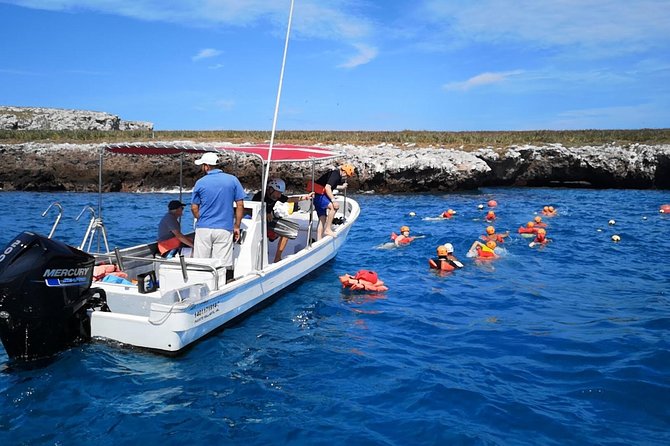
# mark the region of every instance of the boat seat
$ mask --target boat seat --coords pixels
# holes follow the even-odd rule
[[[152,260],[157,257],[157,243],[154,242],[136,247],[130,250],[124,250],[122,253],[123,272],[127,273],[129,279],[136,279],[138,275],[152,271],[158,270],[158,263]],[[116,264],[117,260],[114,252],[104,254],[96,254],[96,264],[111,263]],[[140,257],[147,260],[123,259],[124,256]]]

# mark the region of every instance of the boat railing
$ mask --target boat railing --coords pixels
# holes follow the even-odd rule
[[[110,252],[108,242],[106,229],[102,220],[103,219],[97,217],[94,209],[90,206],[85,206],[75,220],[79,221],[83,214],[87,211],[89,211],[91,215],[88,226],[81,244],[80,243],[79,249],[83,251],[86,247],[86,251],[90,252],[93,240],[96,234],[98,235],[98,248],[97,252],[100,252],[99,237],[102,236],[105,246],[106,252]]]
[[[186,260],[184,256],[180,254],[179,261],[184,282],[188,281],[188,270],[205,271],[212,273],[214,280],[214,289],[219,290],[219,277],[217,267],[203,263],[200,263],[196,261]],[[154,258],[126,255],[119,255],[118,258],[122,260],[122,262],[129,261],[175,265],[175,261],[172,259],[167,259],[158,257]]]
[[[59,202],[52,202],[42,214],[42,217],[45,217],[50,209],[55,206],[58,210],[58,214],[53,224],[50,232],[48,236],[50,240],[54,234],[57,227],[62,217],[63,211],[63,209]]]

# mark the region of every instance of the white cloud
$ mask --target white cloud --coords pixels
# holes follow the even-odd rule
[[[284,2],[261,0],[183,0],[175,1],[153,0],[0,0],[0,3],[7,3],[31,8],[58,11],[71,11],[86,10],[129,17],[140,20],[176,23],[187,26],[199,27],[206,26],[248,26],[261,22],[270,23],[277,32],[284,33],[288,17],[289,7],[288,1]],[[302,0],[295,5],[293,23],[294,27],[293,32],[299,35],[336,40],[350,41],[364,37],[372,31],[372,23],[367,19],[350,11],[355,10],[356,3],[352,0]]]
[[[448,36],[449,40],[473,41],[497,43],[504,42],[522,42],[526,45],[537,48],[572,46],[588,49],[592,56],[600,53],[610,54],[659,48],[665,48],[670,37],[670,3],[666,0],[557,0],[541,2],[534,0],[486,0],[474,1],[458,0],[446,2],[442,0],[426,0],[422,16],[429,18],[442,33],[441,40]]]
[[[361,65],[368,63],[376,57],[378,53],[378,49],[362,44],[357,44],[353,46],[358,50],[358,53],[345,62],[338,67],[343,68],[354,68]]]
[[[218,56],[218,55],[222,54],[222,51],[210,48],[200,50],[195,56],[191,57],[193,61],[198,61],[204,59],[206,59]]]
[[[521,70],[513,70],[515,71],[499,72],[498,73],[492,72],[481,73],[464,81],[451,82],[443,85],[442,88],[448,91],[465,91],[482,86],[502,83],[511,77],[519,75],[524,72]]]

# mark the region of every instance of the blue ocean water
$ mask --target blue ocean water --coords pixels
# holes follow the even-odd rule
[[[659,204],[670,202],[668,191],[494,188],[470,192],[426,195],[356,195],[363,212],[337,258],[280,296],[273,304],[200,343],[177,359],[103,343],[87,344],[60,354],[50,365],[34,369],[16,368],[0,348],[0,444],[135,444],[146,441],[168,444],[498,444],[502,445],[629,444],[670,445],[670,216],[658,214]],[[96,194],[0,193],[0,246],[26,228],[48,234],[56,211],[40,217],[51,201],[59,201],[66,211],[56,236],[77,246],[82,239],[89,214],[74,220],[85,205],[98,206]],[[154,236],[156,224],[173,194],[108,194],[103,209],[111,246],[134,244]],[[498,200],[496,229],[512,231],[502,258],[479,266],[464,253],[487,226],[477,205],[492,199]],[[546,204],[556,206],[560,215],[548,221],[549,246],[533,250],[515,232]],[[342,291],[337,276],[373,268],[391,289],[382,294],[351,294]],[[437,244],[451,241],[465,269],[441,275],[427,267]],[[385,249],[390,234],[406,223],[418,238],[408,247]],[[449,207],[458,212],[452,220],[430,220]],[[621,243],[611,241],[613,233],[621,236]]]

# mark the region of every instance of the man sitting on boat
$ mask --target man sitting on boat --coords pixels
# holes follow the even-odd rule
[[[317,228],[317,240],[319,240],[325,235],[335,236],[331,228],[334,217],[339,208],[339,204],[335,202],[333,190],[337,188],[345,190],[347,186],[346,179],[354,175],[354,166],[350,164],[345,164],[337,168],[327,172],[314,182],[313,190],[315,194],[314,204],[319,220]]]
[[[274,241],[279,237],[278,247],[273,262],[275,263],[280,261],[289,238],[295,238],[297,235],[297,229],[295,235],[287,234],[282,231],[281,218],[276,218],[274,210],[277,203],[296,203],[302,200],[307,200],[313,198],[313,192],[306,195],[295,196],[289,197],[284,194],[286,187],[284,180],[278,178],[274,178],[269,181],[266,189],[265,198],[268,227],[268,241]],[[252,201],[261,201],[261,191],[259,191],[252,197]]]
[[[193,189],[191,203],[191,210],[194,217],[197,221],[195,235],[193,257],[198,258],[218,258],[227,269],[226,274],[226,280],[230,282],[234,278],[233,263],[233,243],[240,238],[240,228],[244,210],[244,202],[245,192],[238,178],[224,172],[216,167],[218,163],[218,157],[216,153],[206,152],[194,164],[201,166],[202,172],[206,174],[196,182]]]
[[[177,200],[171,200],[168,205],[168,211],[160,221],[158,227],[157,247],[160,255],[166,257],[173,255],[183,246],[193,247],[193,239],[182,234],[179,220],[183,213],[185,204]]]

